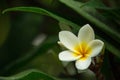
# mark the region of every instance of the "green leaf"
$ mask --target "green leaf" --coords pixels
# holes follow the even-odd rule
[[[100,0],[89,0],[88,2],[84,3],[84,6],[88,6],[99,9],[111,9],[107,7],[101,2],[103,1]]]
[[[103,41],[105,44],[105,48],[109,51],[115,55],[120,58],[120,50],[113,45],[109,43],[109,42],[102,38],[98,36],[96,36],[97,38],[103,40]]]
[[[102,30],[102,31],[108,35],[112,38],[119,43],[120,43],[120,35],[119,37],[120,34],[110,27],[102,22],[103,21],[98,20],[98,19],[91,15],[87,12],[86,11],[87,8],[90,8],[88,6],[84,7],[82,7],[84,3],[79,2],[74,0],[60,0],[60,1],[74,10],[79,14],[92,23],[96,25],[96,27],[97,27]]]
[[[96,9],[100,9],[104,11],[104,15],[106,12],[107,16],[109,15],[112,19],[117,20],[119,19],[120,21],[120,15],[119,17],[120,12],[120,8],[116,7],[115,8],[111,7],[108,7],[104,4],[103,3],[101,0],[91,0],[89,1],[85,3],[84,3],[82,7],[86,6],[91,7]],[[106,15],[105,16],[106,18]]]
[[[58,80],[40,71],[36,70],[32,69],[34,70],[28,70],[20,73],[13,76],[7,77],[0,77],[0,80]]]
[[[62,23],[66,23],[66,25],[71,25],[69,26],[73,27],[73,29],[80,26],[78,26],[78,25],[74,23],[59,16],[57,16],[57,15],[50,12],[44,9],[36,7],[13,7],[15,8],[10,8],[6,9],[1,13],[4,13],[10,11],[18,11],[31,12],[40,14],[48,16],[53,18]]]
[[[11,63],[7,65],[6,64],[6,68],[5,66],[2,70],[1,68],[1,73],[4,72],[4,73],[7,72],[12,72],[17,71],[15,70],[25,65],[33,59],[40,55],[44,54],[44,53],[54,46],[57,42],[57,38],[55,37],[47,37],[45,41],[44,39],[44,43],[43,41],[42,44],[41,44],[30,51],[31,52],[26,53],[26,55],[22,57],[19,58]]]
[[[115,76],[113,72],[113,69],[112,71],[110,66],[114,64],[111,64],[110,59],[112,58],[109,58],[109,53],[107,54],[105,54],[103,64],[101,70],[101,71],[105,77],[105,80],[115,80]]]
[[[85,2],[83,6],[87,6],[92,7],[97,9],[106,10],[114,10],[117,9],[115,10],[119,9],[120,9],[120,8],[116,7],[109,7],[104,4],[103,1],[99,0],[90,0],[86,2],[86,4]]]
[[[0,46],[2,46],[2,45],[6,39],[8,35],[10,28],[10,24],[9,15],[3,15],[1,16],[0,14],[0,35],[1,33],[0,40]]]
[[[83,10],[85,8],[81,8],[79,7],[83,5],[83,4],[79,2],[72,0],[59,0],[75,10],[76,11],[84,17],[89,20],[93,23],[96,24],[97,27],[101,28],[104,32],[108,34],[112,37],[114,37],[112,38],[118,41],[119,43],[120,41],[118,38],[120,38],[119,34],[114,31],[111,29],[106,25],[98,20],[92,16],[88,14],[88,13]],[[70,26],[73,28],[72,31],[75,30],[75,31],[79,29],[77,28],[81,27],[76,24],[68,20],[54,14],[48,11],[41,8],[33,7],[13,7],[15,8],[10,8],[3,11],[3,13],[10,11],[18,11],[31,12],[40,14],[44,15],[49,16],[57,20],[61,23],[65,23],[65,25]],[[111,52],[115,55],[120,58],[119,54],[120,52],[120,50],[116,48],[115,47],[115,46],[110,43],[109,43],[104,39],[100,37],[102,40],[106,42],[105,45],[107,46],[107,50]]]
[[[84,5],[90,6],[96,8],[103,9],[104,8],[108,8],[101,2],[103,1],[97,0],[91,0],[87,2],[83,5],[86,6]]]

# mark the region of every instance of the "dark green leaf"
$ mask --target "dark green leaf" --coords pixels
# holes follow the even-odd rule
[[[43,54],[44,53],[54,46],[57,42],[57,38],[55,37],[48,37],[43,43],[36,47],[34,49],[27,53],[26,54],[24,57],[21,57],[9,64],[5,67],[4,66],[4,70],[3,68],[1,72],[11,72],[15,70],[20,67],[21,67],[33,59],[39,55]]]
[[[109,51],[115,55],[120,58],[120,50],[118,49],[114,46],[104,39],[98,36],[95,36],[98,38],[104,41],[105,45],[105,48]]]
[[[23,72],[22,72],[13,76],[7,77],[0,77],[0,80],[58,80],[44,73],[37,70],[28,70]]]
[[[66,23],[67,24],[73,27],[74,29],[74,27],[78,27],[79,26],[75,24],[70,21],[69,21],[54,14],[45,10],[40,8],[30,7],[18,7],[14,8],[7,9],[3,12],[12,11],[20,11],[31,12],[43,14],[51,17],[59,21],[60,22]],[[81,11],[79,7],[82,6],[77,2],[75,2],[72,0],[69,1],[65,0],[66,1],[60,0],[63,2],[68,5],[74,9],[79,13],[83,15],[85,17],[90,20],[91,19],[93,18],[92,22],[94,23],[97,22],[96,25],[101,28],[104,30],[102,31],[107,31],[107,32],[112,34],[113,35],[114,34],[113,38],[115,36],[119,36],[115,34],[117,33],[109,28],[107,27],[109,26],[107,26],[96,19],[95,19],[88,14],[83,11],[81,8]],[[107,45],[107,50],[108,50],[118,57],[120,57],[119,54],[120,53],[119,49],[116,49],[113,45],[109,43],[105,40],[104,39],[105,43],[106,47]],[[75,6],[76,7],[73,6],[74,4]],[[67,1],[68,3],[65,2]],[[115,39],[117,39],[116,37]],[[76,3],[78,4],[75,4]],[[16,63],[17,65],[17,62]]]
[[[63,18],[59,16],[57,16],[57,15],[50,12],[44,9],[35,7],[13,7],[15,8],[10,8],[3,11],[3,13],[10,11],[18,11],[31,12],[40,14],[52,17],[53,18],[62,23],[62,22],[67,24],[68,25],[72,26],[73,28],[77,27],[79,27],[79,26],[70,21]],[[73,26],[74,26],[75,27],[73,27]]]
[[[88,6],[99,9],[110,9],[110,8],[105,6],[102,2],[101,0],[91,0],[89,1],[85,3],[84,2],[84,6]]]
[[[89,13],[85,11],[87,7],[88,8],[90,7],[87,6],[86,8],[81,6],[83,6],[83,3],[77,1],[71,0],[60,0],[60,1],[74,10],[79,14],[88,20],[92,23],[96,25],[96,27],[97,27],[103,31],[108,35],[110,36],[119,43],[120,43],[120,37],[118,31],[117,33],[114,29],[110,29],[112,28],[108,26],[93,16],[89,14]]]
[[[1,36],[0,37],[0,46],[3,44],[7,37],[10,29],[10,24],[9,15],[2,15],[4,16],[0,16],[0,32]]]

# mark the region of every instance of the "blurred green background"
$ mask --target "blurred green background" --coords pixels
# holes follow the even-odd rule
[[[119,48],[120,42],[120,9],[119,4],[120,6],[120,1],[118,0],[70,0],[71,2],[74,1],[78,1],[83,3],[85,4],[77,8],[73,6],[69,5],[70,1],[66,0],[66,3],[58,0],[1,0],[0,3],[0,35],[0,76],[9,76],[28,69],[37,69],[53,76],[59,77],[63,76],[64,71],[64,67],[62,66],[60,61],[59,61],[57,56],[61,50],[60,45],[59,47],[57,43],[58,39],[58,34],[61,29],[59,27],[59,22],[61,21],[58,21],[50,17],[35,13],[27,12],[14,11],[5,13],[6,14],[2,14],[2,11],[8,8],[15,7],[23,6],[30,7],[39,7],[49,11],[68,20],[69,20],[78,25],[81,26],[88,23],[93,27],[98,38],[102,39],[105,43],[106,48],[104,56],[104,59],[101,72],[105,75],[106,79],[107,80],[119,80],[120,72],[120,46]],[[76,34],[80,27],[74,27],[70,25],[70,26],[75,34]],[[81,11],[81,7],[84,12],[79,12],[79,8]],[[87,14],[88,14],[93,17],[88,17]],[[63,20],[62,24],[63,23],[67,24]]]

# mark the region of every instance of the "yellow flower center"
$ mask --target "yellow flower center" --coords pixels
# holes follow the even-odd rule
[[[83,42],[81,43],[75,47],[75,51],[76,51],[74,55],[77,56],[81,56],[80,59],[85,60],[90,54],[92,50],[87,44],[88,43]]]

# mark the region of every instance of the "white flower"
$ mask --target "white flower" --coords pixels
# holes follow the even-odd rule
[[[79,31],[78,36],[77,38],[73,33],[72,33],[68,31],[63,31],[59,32],[59,37],[60,41],[68,50],[60,52],[59,55],[59,59],[62,61],[68,62],[72,61],[76,61],[76,63],[75,64],[77,69],[82,70],[86,69],[90,66],[91,62],[91,58],[97,56],[101,51],[104,45],[104,42],[100,40],[96,39],[95,40],[95,35],[93,30],[92,27],[91,28],[89,24],[84,25]]]

